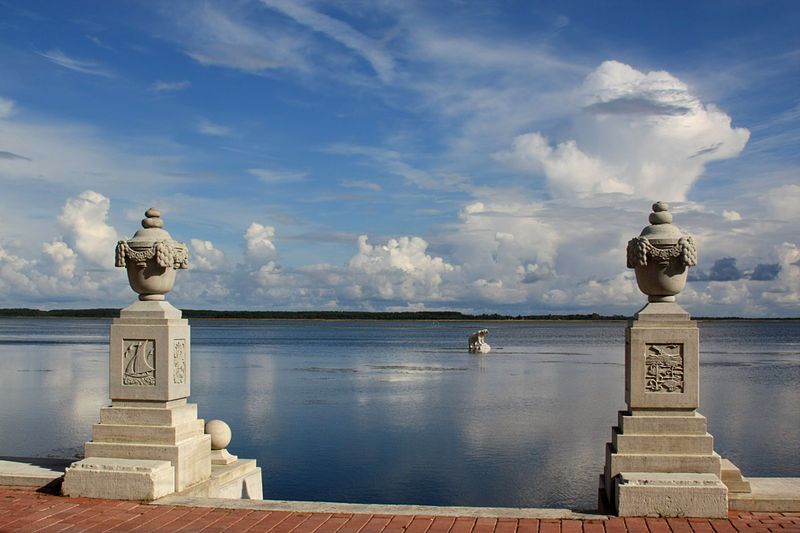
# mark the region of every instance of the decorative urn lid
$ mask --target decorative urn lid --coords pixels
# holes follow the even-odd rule
[[[649,301],[675,301],[675,296],[684,288],[687,277],[687,268],[697,264],[697,253],[693,237],[683,234],[679,228],[672,224],[672,215],[668,210],[668,203],[658,201],[652,207],[653,212],[649,216],[650,225],[646,226],[639,235],[628,242],[627,249],[627,267],[634,268],[639,289],[649,296]]]
[[[668,210],[668,204],[660,201],[652,205],[653,212],[649,215],[650,225],[646,226],[640,234],[640,237],[646,237],[651,244],[656,245],[675,245],[683,236],[679,228],[671,223],[673,219],[672,215]]]
[[[170,241],[174,242],[171,236],[167,231],[163,229],[164,223],[161,217],[160,211],[152,207],[145,212],[145,218],[141,221],[142,226],[127,243],[131,246],[149,246],[158,241]]]
[[[185,244],[174,241],[169,233],[163,229],[164,223],[157,209],[151,208],[146,211],[141,227],[131,239],[119,241],[116,248],[116,267],[126,267],[131,288],[140,295],[139,300],[165,300],[164,295],[172,289],[176,269],[188,269],[188,250]]]

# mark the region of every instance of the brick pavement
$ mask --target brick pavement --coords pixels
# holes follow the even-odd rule
[[[800,533],[800,513],[756,513],[730,512],[728,520],[637,518],[599,520],[486,518],[465,517],[301,512],[166,506],[150,505],[127,501],[61,497],[22,489],[0,487],[0,532],[162,532],[224,532],[317,533],[626,533]]]

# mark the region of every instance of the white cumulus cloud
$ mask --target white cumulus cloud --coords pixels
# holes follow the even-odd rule
[[[43,244],[43,254],[49,260],[51,270],[58,278],[65,279],[70,279],[75,276],[77,264],[77,255],[67,244],[62,241],[55,240],[51,242]]]
[[[246,231],[245,236],[245,252],[248,259],[258,262],[262,264],[274,259],[277,254],[276,248],[272,241],[275,234],[275,229],[271,226],[265,226],[253,221]]]
[[[3,293],[18,294],[28,292],[33,292],[35,287],[33,282],[28,278],[30,262],[7,251],[0,245],[0,287]]]
[[[525,301],[528,289],[519,283],[534,283],[554,276],[558,245],[562,238],[557,230],[541,218],[542,205],[504,202],[474,202],[463,207],[459,216],[460,222],[441,238],[452,247],[452,258],[464,268],[465,275],[480,282],[477,286],[488,298],[506,302]]]
[[[773,216],[786,221],[796,221],[800,220],[800,185],[788,184],[770,190],[765,192],[762,202]]]
[[[223,252],[215,247],[211,241],[192,238],[190,242],[192,253],[192,268],[203,271],[214,271],[223,267],[225,263],[225,258]]]
[[[456,267],[448,263],[441,257],[433,257],[427,253],[428,244],[424,239],[415,236],[390,239],[384,244],[372,245],[368,243],[368,236],[362,234],[358,239],[358,253],[349,260],[348,269],[357,274],[356,281],[360,288],[368,291],[382,299],[418,300],[423,294],[429,299],[436,299],[441,297],[439,289],[446,274],[456,271]]]
[[[777,279],[763,293],[763,298],[770,303],[778,304],[794,315],[800,302],[800,247],[794,243],[784,242],[778,248],[778,263],[781,268]]]
[[[722,215],[725,220],[732,222],[741,221],[742,217],[740,213],[734,210],[723,210]]]
[[[686,84],[666,71],[641,72],[630,66],[616,61],[606,61],[586,77],[576,96],[576,108],[580,110],[573,116],[569,138],[554,145],[540,132],[532,132],[518,136],[509,150],[497,155],[501,160],[546,177],[550,193],[559,197],[585,197],[603,193],[623,193],[640,197],[682,201],[710,161],[735,157],[742,151],[750,136],[748,129],[733,127],[731,117],[714,105],[701,102]]]
[[[76,197],[68,199],[57,220],[65,232],[67,240],[78,253],[97,265],[111,268],[115,262],[113,253],[118,239],[116,230],[107,224],[107,220],[110,203],[109,199],[103,195],[94,191],[86,190]]]

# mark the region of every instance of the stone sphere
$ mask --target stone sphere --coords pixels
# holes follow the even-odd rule
[[[205,434],[209,434],[211,437],[211,450],[219,450],[226,449],[230,442],[232,437],[232,433],[230,427],[223,420],[209,420],[205,425]]]

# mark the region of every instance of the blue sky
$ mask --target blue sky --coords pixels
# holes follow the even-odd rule
[[[800,299],[800,251],[796,228],[800,218],[800,91],[800,6],[793,2],[327,2],[272,0],[212,2],[0,2],[0,215],[0,306],[54,307],[123,306],[132,298],[123,274],[112,267],[114,242],[132,235],[146,207],[159,206],[172,236],[189,244],[192,269],[181,274],[171,300],[180,307],[278,309],[444,309],[506,313],[631,312],[644,300],[625,265],[624,245],[643,228],[652,201],[670,201],[678,225],[697,239],[701,261],[680,299],[695,315],[796,316]]]

